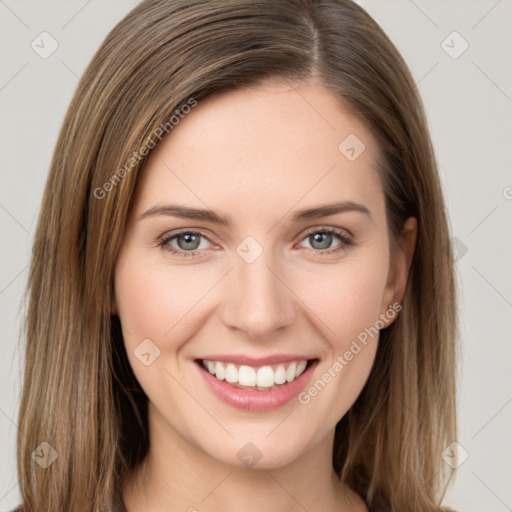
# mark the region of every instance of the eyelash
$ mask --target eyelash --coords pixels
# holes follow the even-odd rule
[[[302,241],[314,234],[322,233],[335,235],[340,239],[341,243],[337,246],[330,249],[321,250],[309,249],[321,256],[328,256],[334,254],[340,253],[348,249],[354,243],[351,237],[348,236],[340,230],[333,228],[321,228],[316,228],[309,231],[303,236]],[[205,238],[212,243],[206,233],[200,231],[184,230],[172,234],[169,236],[165,235],[159,239],[158,246],[178,257],[183,258],[192,258],[199,257],[201,250],[196,249],[193,251],[178,250],[169,245],[169,242],[178,236],[186,234],[199,235]]]

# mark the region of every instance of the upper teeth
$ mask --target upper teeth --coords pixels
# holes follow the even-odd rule
[[[239,366],[232,363],[224,363],[217,361],[202,360],[202,365],[219,380],[226,380],[226,382],[245,386],[267,388],[287,382],[291,382],[303,373],[307,365],[307,361],[294,361],[289,363],[274,365],[275,368],[269,365],[258,368],[244,365]]]

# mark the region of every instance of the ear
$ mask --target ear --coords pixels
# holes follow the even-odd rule
[[[398,240],[398,245],[394,254],[391,254],[388,278],[383,296],[383,300],[381,304],[381,314],[385,314],[392,304],[398,303],[401,304],[406,288],[409,272],[415,249],[417,237],[417,219],[410,216],[404,224]],[[384,326],[387,327],[393,322],[391,321]]]

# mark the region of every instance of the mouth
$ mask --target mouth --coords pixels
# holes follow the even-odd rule
[[[220,381],[224,381],[240,389],[270,390],[294,381],[308,369],[317,359],[305,359],[257,366],[202,359],[199,359],[195,362]]]
[[[223,401],[238,408],[253,411],[266,411],[283,405],[299,394],[308,382],[314,368],[319,363],[319,358],[291,357],[280,356],[276,358],[262,360],[257,361],[246,358],[222,357],[224,358],[195,359],[195,364],[212,392]]]

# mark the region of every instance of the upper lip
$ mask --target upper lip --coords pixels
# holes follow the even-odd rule
[[[278,354],[260,358],[256,358],[244,355],[228,354],[216,354],[199,358],[200,360],[215,361],[238,364],[239,365],[246,365],[256,367],[294,361],[301,361],[305,360],[316,359],[316,357],[302,355],[284,354]]]

